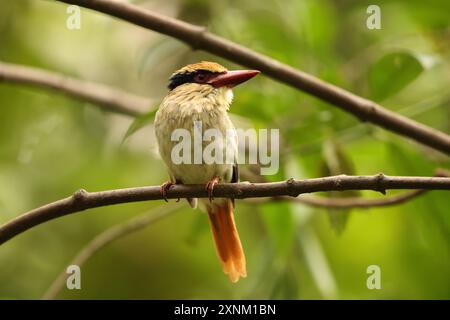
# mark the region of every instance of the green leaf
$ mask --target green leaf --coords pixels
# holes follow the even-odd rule
[[[122,140],[123,144],[126,140],[128,138],[142,128],[147,125],[153,122],[155,116],[158,109],[156,106],[153,106],[150,111],[143,114],[135,118],[135,119],[131,124],[127,130]]]
[[[334,138],[331,137],[325,141],[323,145],[323,161],[321,169],[321,175],[324,176],[345,174],[350,175],[355,174],[355,170],[351,159],[347,156],[342,147]],[[334,209],[328,208],[328,215],[330,224],[337,234],[341,234],[344,230],[350,217],[350,209]],[[328,192],[327,196],[331,198],[335,198],[356,197],[360,195],[358,191],[347,190],[349,191],[338,192],[340,191],[332,192]]]
[[[411,53],[405,52],[397,52],[385,55],[369,68],[368,78],[369,88],[372,98],[377,101],[383,100],[397,93],[418,77],[424,69],[424,67],[419,59]]]
[[[294,219],[288,203],[269,203],[261,206],[262,219],[272,242],[274,246],[274,250],[276,257],[281,258],[287,257],[291,249],[295,234],[295,228]]]
[[[298,298],[299,288],[298,284],[298,280],[296,277],[295,271],[290,268],[286,268],[278,277],[270,295],[270,299],[294,299]]]
[[[139,70],[140,76],[149,70],[153,70],[159,66],[161,61],[163,61],[168,57],[172,57],[183,54],[186,50],[181,43],[172,39],[168,38],[164,38],[151,44],[145,51],[139,63]]]
[[[188,231],[188,232],[185,237],[185,240],[188,245],[193,246],[197,246],[199,240],[201,236],[208,232],[209,228],[208,222],[207,219],[204,214],[197,214],[194,219],[191,226]]]

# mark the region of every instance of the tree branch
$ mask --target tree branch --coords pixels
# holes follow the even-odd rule
[[[175,212],[181,206],[164,206],[153,209],[129,220],[113,226],[99,234],[84,247],[79,252],[71,261],[68,265],[76,265],[80,267],[98,251],[114,241],[146,227]],[[283,196],[268,198],[255,198],[246,200],[252,203],[266,203],[272,201],[289,201],[296,202],[315,207],[336,208],[358,208],[381,207],[400,204],[426,193],[428,190],[421,189],[411,191],[381,199],[364,199],[360,197],[340,198],[328,198],[313,196],[297,198]],[[42,297],[45,300],[55,299],[63,288],[67,277],[64,269],[53,282]],[[450,173],[442,169],[438,169],[435,176],[445,176],[449,177]]]
[[[175,212],[180,206],[161,206],[122,223],[115,225],[99,234],[93,239],[83,248],[78,253],[68,265],[76,265],[80,267],[93,255],[98,251],[114,241],[125,236],[148,226]],[[65,283],[67,275],[64,269],[50,286],[41,299],[48,300],[54,299],[62,289]]]
[[[86,263],[94,254],[111,243],[134,232],[138,231],[146,227],[175,212],[180,206],[160,206],[129,220],[113,226],[99,234],[78,252],[68,265],[76,265],[80,267]],[[359,197],[351,198],[335,198],[313,197],[313,196],[297,198],[287,197],[280,197],[252,199],[246,199],[253,203],[266,203],[272,201],[291,201],[315,207],[336,208],[363,208],[388,206],[403,203],[427,192],[427,190],[414,190],[382,199],[364,199]],[[67,278],[67,274],[65,268],[53,282],[44,294],[42,300],[51,300],[56,298],[63,288]]]
[[[228,183],[218,184],[214,189],[214,196],[239,199],[247,198],[289,196],[296,197],[300,194],[305,193],[328,191],[361,190],[372,190],[384,193],[389,189],[415,189],[438,190],[450,190],[450,178],[444,177],[415,177],[387,176],[383,174],[369,176],[349,176],[343,175],[301,180],[290,179],[286,181],[265,183]],[[84,190],[77,191],[73,196],[65,198],[30,211],[0,226],[0,244],[27,230],[44,222],[66,215],[88,209],[122,203],[162,199],[159,186],[142,187],[95,192],[88,192]],[[208,193],[204,185],[174,185],[169,189],[166,197],[170,199],[185,198],[208,198]]]
[[[369,199],[361,197],[352,197],[338,198],[314,196],[313,195],[307,196],[297,197],[279,196],[267,198],[252,198],[246,199],[246,202],[261,204],[273,201],[287,201],[299,203],[313,207],[333,209],[345,209],[364,208],[381,207],[401,204],[426,193],[431,190],[418,189],[391,196],[378,199]],[[264,177],[255,175],[250,171],[245,168],[241,172],[241,176],[249,180],[255,180],[259,182],[269,182]],[[433,176],[436,177],[450,177],[450,171],[442,168],[437,168]]]
[[[267,198],[249,199],[246,201],[253,203],[267,203],[273,201],[287,201],[304,204],[309,206],[321,208],[338,209],[370,208],[375,207],[384,207],[404,203],[429,191],[430,190],[414,190],[412,191],[406,192],[388,197],[377,199],[368,199],[360,197],[333,198],[327,197],[310,196],[296,197],[297,198],[283,196]]]
[[[40,69],[7,63],[0,62],[0,82],[4,81],[44,88],[51,89],[61,92],[73,97],[99,105],[109,111],[131,116],[136,116],[149,108],[151,104],[150,99],[131,94],[119,89],[96,83],[80,80]]]
[[[151,30],[170,36],[188,44],[194,49],[201,49],[239,64],[262,71],[267,76],[313,95],[342,109],[354,115],[362,121],[368,121],[396,133],[410,138],[430,147],[450,155],[450,136],[444,133],[386,109],[374,102],[363,98],[336,86],[328,83],[308,74],[228,40],[208,32],[204,28],[146,10],[129,3],[104,0],[58,0],[58,1],[81,6],[95,10],[118,18]]]

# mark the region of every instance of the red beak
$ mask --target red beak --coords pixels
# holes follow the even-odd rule
[[[213,78],[209,81],[207,83],[217,88],[225,86],[230,87],[230,88],[249,80],[261,72],[257,70],[236,70],[234,71],[228,71]]]

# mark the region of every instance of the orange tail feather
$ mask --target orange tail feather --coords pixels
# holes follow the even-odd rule
[[[233,207],[231,200],[226,200],[224,203],[208,205],[207,209],[211,228],[216,247],[217,253],[222,264],[224,273],[228,275],[229,279],[234,283],[238,281],[240,277],[246,277],[246,262],[245,257],[234,220]]]

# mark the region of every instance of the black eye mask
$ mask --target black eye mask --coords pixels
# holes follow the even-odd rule
[[[204,70],[197,70],[199,71],[191,72],[179,73],[172,75],[169,79],[168,89],[172,90],[180,85],[187,83],[192,83],[196,82],[195,80],[195,76],[201,74],[206,75],[204,76],[209,76],[213,74],[212,72]]]

